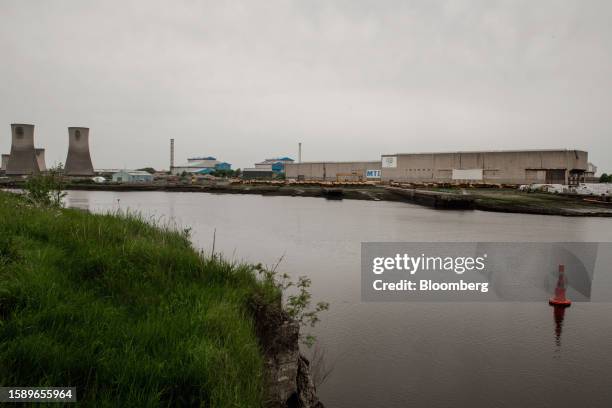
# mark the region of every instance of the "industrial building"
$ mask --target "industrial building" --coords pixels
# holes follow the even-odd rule
[[[290,163],[285,165],[285,174],[288,179],[326,181],[357,181],[380,180],[381,160],[376,161],[346,162],[314,162]]]
[[[94,172],[89,147],[89,128],[83,127],[68,127],[69,139],[69,147],[65,165],[64,174],[71,176],[93,176]]]
[[[255,164],[255,168],[260,169],[270,170],[276,174],[280,174],[285,173],[285,165],[294,163],[294,160],[288,157],[282,157],[280,158],[274,158],[266,159],[263,161]]]
[[[10,155],[6,164],[5,175],[31,175],[40,173],[34,145],[34,125],[28,124],[11,124],[12,142]]]
[[[588,153],[584,151],[559,149],[553,150],[478,151],[463,152],[386,154],[381,156],[381,181],[386,182],[394,181],[403,182],[429,182],[452,183],[471,182],[493,184],[525,184],[536,183],[559,184],[576,184],[584,180],[584,174],[588,167]]]
[[[154,176],[146,171],[126,170],[122,170],[117,172],[112,175],[112,181],[116,183],[152,183],[154,180]]]
[[[242,179],[271,179],[275,177],[275,172],[270,168],[243,168],[241,174]]]
[[[270,158],[258,163],[255,163],[255,168],[246,168],[242,169],[242,179],[269,179],[281,177],[285,172],[286,166],[294,163],[294,160],[288,157],[283,157],[279,158]]]
[[[172,174],[176,175],[180,175],[184,173],[195,174],[209,174],[214,172],[217,170],[231,170],[231,164],[226,162],[220,162],[215,157],[210,156],[206,157],[198,157],[188,158],[187,164],[180,166],[174,166],[171,170]]]
[[[542,183],[553,184],[577,184],[584,181],[588,171],[593,171],[593,165],[589,169],[588,152],[577,150],[557,149],[550,150],[479,151],[434,153],[403,153],[382,155],[380,161],[360,162],[309,162],[286,164],[285,169],[287,178],[322,181],[343,181],[368,180],[385,182],[446,183],[520,184]]]

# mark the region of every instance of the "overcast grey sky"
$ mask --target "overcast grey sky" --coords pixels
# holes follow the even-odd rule
[[[381,153],[486,149],[580,148],[589,151],[589,159],[605,171],[612,171],[612,1],[602,0],[459,1],[272,0],[258,1],[169,1],[0,0],[0,151],[10,151],[10,122],[34,123],[36,144],[47,149],[47,164],[65,160],[69,126],[90,126],[92,155],[95,168],[152,166],[167,169],[169,138],[176,138],[176,163],[194,155],[212,155],[243,168],[272,155],[297,156],[297,142],[303,142],[303,160],[378,159]]]

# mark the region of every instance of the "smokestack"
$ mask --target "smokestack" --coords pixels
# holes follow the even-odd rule
[[[45,159],[45,149],[40,148],[36,148],[35,150],[37,162],[39,169],[40,172],[45,172],[47,171]]]
[[[89,128],[83,127],[68,127],[69,137],[69,146],[68,153],[65,165],[65,169],[64,174],[72,176],[93,176],[94,172],[89,149]]]
[[[302,161],[302,144],[303,143],[299,142],[298,147],[299,147],[298,156],[298,163],[301,163]]]
[[[10,156],[6,168],[6,175],[25,175],[38,174],[39,170],[34,145],[34,125],[28,124],[11,124],[12,136],[12,143]]]
[[[171,173],[174,167],[174,139],[170,139],[170,171]]]

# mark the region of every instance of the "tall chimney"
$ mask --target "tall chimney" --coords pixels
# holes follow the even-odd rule
[[[302,161],[302,144],[300,141],[298,145],[299,146],[298,157],[298,163],[301,163]]]
[[[170,171],[171,173],[174,167],[174,139],[170,139]]]

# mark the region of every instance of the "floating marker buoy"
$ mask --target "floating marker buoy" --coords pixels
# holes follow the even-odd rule
[[[557,283],[555,290],[555,296],[549,299],[549,304],[553,306],[558,306],[567,307],[571,305],[571,301],[565,297],[566,287],[566,279],[564,273],[564,265],[559,265],[559,270],[558,268],[559,275]]]

